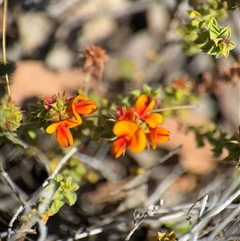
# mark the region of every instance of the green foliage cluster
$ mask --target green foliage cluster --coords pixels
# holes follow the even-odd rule
[[[57,174],[54,180],[54,182],[51,182],[45,189],[45,190],[49,190],[54,189],[55,191],[48,208],[44,214],[43,213],[43,217],[46,221],[50,215],[51,216],[57,213],[62,206],[66,203],[70,206],[71,206],[76,202],[77,198],[75,191],[80,187],[73,181],[72,177],[65,177],[61,174]],[[41,205],[41,203],[46,202],[45,198],[41,198],[39,201],[39,205]]]
[[[186,24],[179,28],[178,29],[178,33],[183,39],[183,47],[190,55],[195,54],[202,51],[219,58],[223,56],[226,57],[229,55],[229,51],[235,48],[235,43],[230,40],[231,34],[231,30],[229,26],[225,27],[220,27],[217,21],[227,15],[227,4],[222,1],[209,0],[200,4],[194,9],[187,12],[189,19]]]
[[[19,107],[16,106],[14,102],[8,96],[4,96],[1,100],[0,107],[0,136],[7,135],[10,133],[12,134],[14,132],[19,128],[22,118],[22,112]]]
[[[224,161],[235,161],[239,160],[240,156],[240,133],[238,134],[236,133],[230,136],[229,135],[226,131],[219,129],[216,124],[212,124],[212,126],[208,129],[205,128],[204,125],[194,126],[189,126],[188,129],[189,130],[194,132],[196,139],[197,142],[199,147],[204,146],[204,141],[206,140],[211,144],[212,148],[213,155],[217,158],[220,157],[223,152],[224,149],[228,151],[228,155],[224,158]]]
[[[195,93],[193,92],[190,81],[187,81],[182,88],[175,88],[171,86],[166,86],[162,89],[164,94],[162,99],[162,103],[164,103],[164,107],[170,107],[168,108],[174,107],[178,107],[185,105],[187,105],[197,103],[198,99],[199,101],[199,96]],[[161,114],[165,117],[168,117],[174,115],[178,115],[180,116],[186,112],[186,109],[181,110],[180,107],[179,110],[166,110]]]
[[[124,58],[120,60],[118,71],[118,78],[122,80],[130,81],[133,77],[133,73],[135,72],[135,64],[130,59]]]

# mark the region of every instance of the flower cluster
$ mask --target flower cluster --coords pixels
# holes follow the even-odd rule
[[[61,94],[55,95],[51,98],[43,98],[43,105],[47,113],[45,117],[45,120],[53,122],[46,129],[46,133],[51,134],[56,133],[56,138],[59,143],[62,147],[67,147],[73,145],[73,138],[71,133],[69,129],[77,126],[81,124],[82,120],[80,115],[87,115],[92,113],[97,110],[97,106],[94,100],[87,100],[85,95],[81,94],[73,98],[67,99],[65,93]]]
[[[112,145],[111,150],[112,154],[117,158],[124,154],[127,148],[134,152],[141,152],[147,145],[148,149],[151,144],[152,149],[156,149],[157,143],[167,142],[169,139],[170,132],[166,129],[158,125],[162,122],[162,116],[157,113],[151,113],[155,105],[155,100],[148,96],[143,94],[138,97],[134,107],[128,108],[125,106],[117,108],[115,116],[116,122],[113,128],[113,132],[116,137]]]

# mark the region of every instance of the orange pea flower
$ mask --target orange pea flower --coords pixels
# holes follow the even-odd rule
[[[91,100],[87,100],[85,95],[81,94],[77,96],[72,100],[72,104],[71,107],[74,115],[77,119],[81,118],[79,116],[79,114],[84,115],[92,114],[94,112],[98,109],[95,101]]]
[[[154,107],[155,103],[155,100],[148,96],[144,94],[143,94],[139,96],[135,104],[135,110],[139,118],[143,120],[148,124],[150,128],[156,128],[162,121],[162,117],[160,114],[156,113],[150,113]]]
[[[72,145],[73,143],[73,138],[71,133],[69,129],[81,124],[82,123],[81,119],[77,119],[72,118],[65,120],[54,123],[48,126],[45,133],[52,134],[55,132],[56,132],[56,138],[59,144],[63,147],[67,147]]]
[[[134,122],[126,120],[124,120],[116,123],[113,128],[113,133],[118,137],[113,143],[111,149],[111,153],[117,158],[123,154],[124,154],[127,148],[132,151],[135,152],[140,152],[145,148],[146,144],[146,136],[144,132],[139,126],[139,125]]]
[[[162,127],[157,127],[155,128],[150,128],[150,132],[147,135],[149,141],[153,149],[156,149],[157,143],[163,143],[169,141],[170,137],[169,138],[170,132],[168,130]]]

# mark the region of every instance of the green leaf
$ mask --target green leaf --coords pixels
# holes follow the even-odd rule
[[[195,132],[195,136],[198,146],[199,147],[205,146],[204,145],[203,138],[202,137],[199,133]]]
[[[200,45],[199,47],[201,47],[201,45],[206,45],[209,41],[210,40],[209,36],[209,32],[207,31],[203,31],[205,32],[201,32],[198,37],[194,42],[194,44]]]
[[[71,183],[71,187],[70,185],[69,191],[73,192],[79,189],[79,185],[75,183]]]
[[[219,37],[224,38],[230,38],[231,36],[231,29],[228,27],[224,27],[222,28],[221,29],[219,35]]]
[[[209,33],[210,39],[214,40],[215,39],[220,35],[220,28],[219,30],[218,26],[214,25],[213,24],[209,30]]]
[[[191,18],[201,17],[200,16],[202,15],[196,10],[192,10],[187,12]]]
[[[71,206],[75,203],[77,199],[77,195],[74,193],[70,192],[68,193],[65,195],[64,195],[66,203],[70,206]]]
[[[55,178],[55,179],[59,184],[64,178],[61,174],[57,174]]]
[[[150,86],[146,84],[144,84],[143,87],[143,93],[147,95],[150,95],[152,90]]]
[[[34,140],[35,139],[37,138],[37,134],[36,131],[30,130],[28,130],[28,134],[30,138]]]
[[[70,188],[72,184],[72,177],[68,177],[65,182],[65,185],[68,190],[70,190]]]
[[[227,45],[226,44],[222,42],[223,43],[219,43],[219,45],[218,45],[220,49],[221,52],[223,52],[227,50]]]
[[[211,29],[212,27],[215,28],[218,24],[217,25],[217,20],[213,17],[212,17],[209,22],[208,24],[208,28]]]
[[[56,200],[62,200],[64,196],[63,196],[62,192],[61,192],[58,190],[57,190],[54,195],[53,199]]]
[[[130,92],[131,94],[132,95],[136,97],[137,97],[141,94],[141,90],[137,89],[135,90],[133,90]]]
[[[207,51],[207,53],[212,55],[216,55],[220,52],[218,47],[214,46],[216,45],[211,45],[213,46]]]
[[[231,50],[235,48],[236,46],[237,45],[233,42],[231,40],[228,44],[227,48],[229,49],[227,50]]]
[[[50,209],[53,213],[57,213],[59,210],[64,204],[64,202],[60,200],[54,200],[51,204],[50,208],[49,211]]]

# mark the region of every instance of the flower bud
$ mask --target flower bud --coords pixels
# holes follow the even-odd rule
[[[19,128],[21,120],[22,120],[22,112],[19,107],[17,107],[13,101],[7,96],[6,96],[2,98],[0,106],[0,135],[5,133],[6,132],[13,132],[17,130]]]

